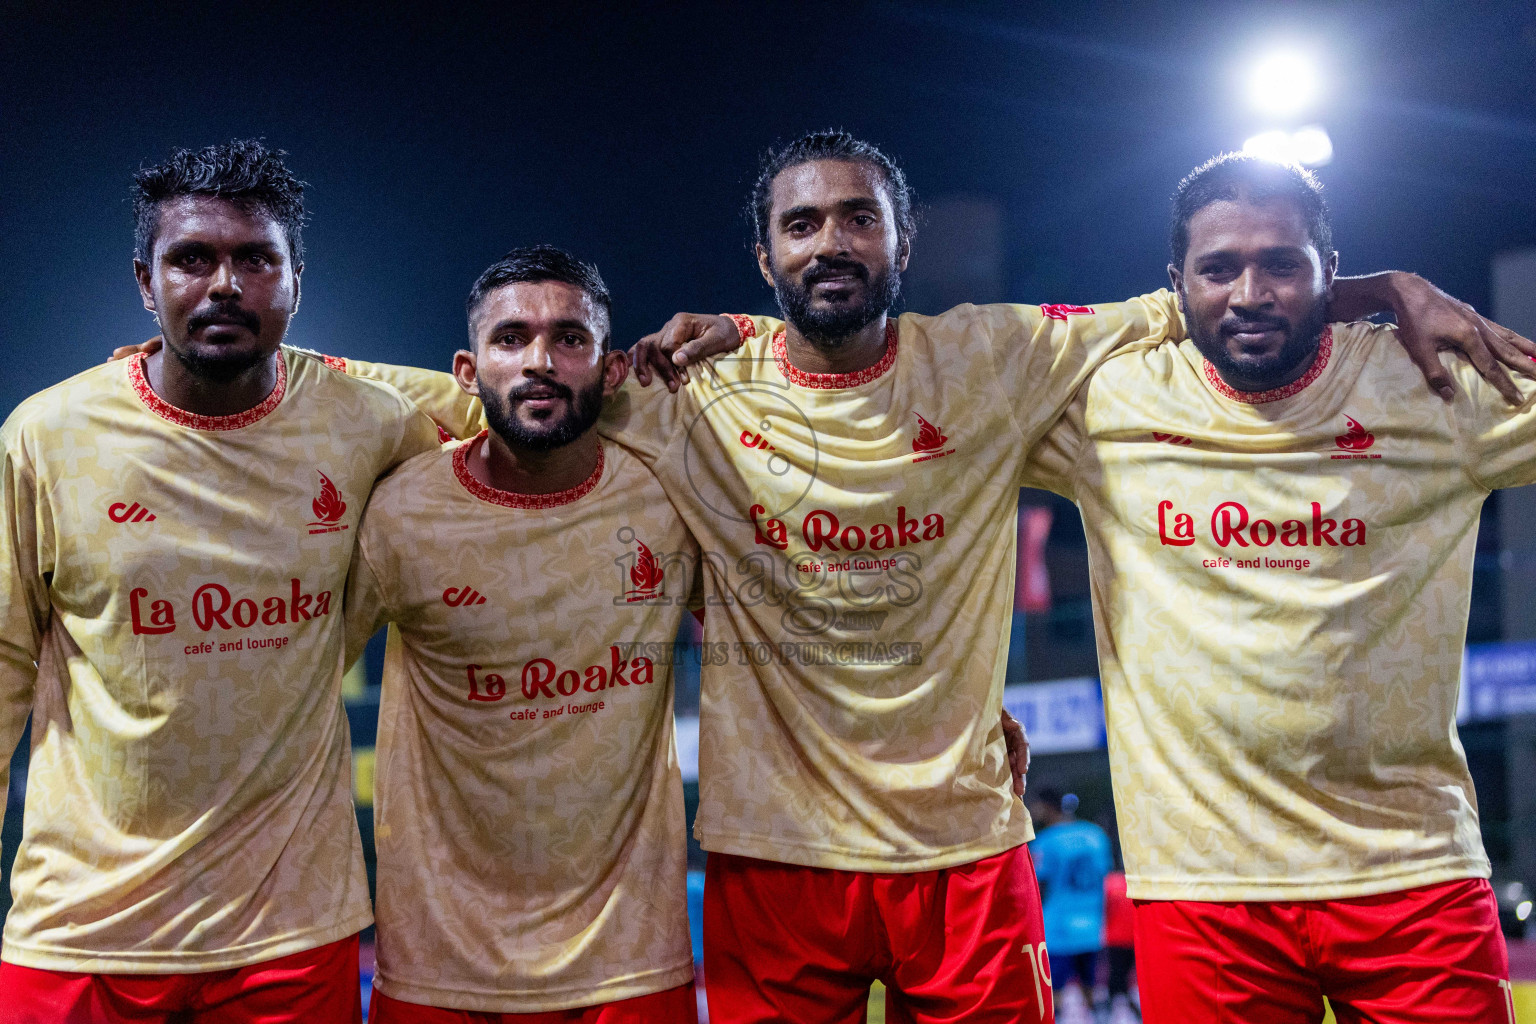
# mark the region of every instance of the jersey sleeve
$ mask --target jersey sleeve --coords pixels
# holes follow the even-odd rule
[[[1086,435],[1085,414],[1089,385],[1084,383],[1060,417],[1029,450],[1024,460],[1020,475],[1020,486],[1047,490],[1074,501],[1077,466]]]
[[[983,339],[992,357],[995,381],[1022,443],[1029,446],[1052,425],[1092,372],[1113,352],[1131,344],[1184,340],[1185,331],[1176,296],[1166,289],[1122,301],[1094,306],[989,304],[959,306],[937,318],[944,326]]]
[[[1521,375],[1512,375],[1523,399],[1521,406],[1512,406],[1464,360],[1450,353],[1441,355],[1458,379],[1455,418],[1465,433],[1470,477],[1488,490],[1536,484],[1536,382]]]
[[[353,376],[381,381],[392,386],[425,413],[447,436],[440,440],[467,439],[475,436],[486,427],[481,400],[464,392],[452,374],[413,367],[324,356],[327,365]]]
[[[358,541],[347,579],[344,601],[345,664],[351,665],[361,656],[369,640],[392,617],[384,584],[372,561],[383,555],[380,517],[365,508],[359,527]]]
[[[52,560],[44,534],[46,519],[37,508],[35,478],[7,429],[0,436],[5,443],[0,478],[0,616],[0,800],[7,790],[10,757],[21,737],[31,707],[42,637],[49,620],[50,609],[44,573],[50,571]]]

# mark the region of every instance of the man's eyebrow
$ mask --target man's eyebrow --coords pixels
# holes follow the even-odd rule
[[[1218,258],[1241,258],[1246,251],[1240,248],[1227,247],[1201,252],[1197,252],[1194,257],[1196,261]],[[1305,253],[1307,245],[1278,245],[1263,248],[1257,251],[1258,256],[1292,255]]]
[[[527,330],[531,328],[531,323],[527,319],[509,318],[501,321],[491,328],[491,333],[495,334],[507,330]],[[551,326],[558,330],[578,330],[595,336],[595,332],[586,322],[578,319],[563,319],[552,322]]]
[[[880,208],[879,201],[872,197],[860,197],[840,200],[830,205],[836,209],[843,212],[858,210],[873,210],[877,212]],[[783,211],[778,220],[785,222],[804,217],[811,217],[821,212],[823,207],[807,204],[803,204]]]

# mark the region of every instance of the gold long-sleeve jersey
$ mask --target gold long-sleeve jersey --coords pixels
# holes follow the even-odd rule
[[[591,478],[567,492],[533,496],[500,491],[475,480],[465,463],[474,441],[415,459],[378,485],[366,511],[347,597],[348,635],[361,639],[392,621],[381,699],[375,786],[379,990],[392,997],[419,1004],[488,1012],[529,1013],[617,1001],[685,984],[693,976],[686,903],[686,825],[673,730],[673,647],[697,569],[697,550],[654,476],[632,455],[608,443]]]
[[[703,550],[706,603],[700,722],[700,802],[694,833],[706,850],[827,868],[875,871],[920,871],[975,861],[1026,842],[1033,835],[1028,815],[1013,793],[999,720],[1013,606],[1019,479],[1029,449],[1064,410],[1080,383],[1117,346],[1183,336],[1176,299],[1164,290],[1125,302],[1098,306],[963,305],[937,317],[906,314],[891,323],[883,361],[857,374],[808,374],[790,365],[779,320],[737,316],[746,344],[698,369],[678,394],[629,384],[609,403],[598,429],[631,449],[652,469]],[[445,374],[347,361],[347,371],[387,379],[450,431],[479,421],[479,407]]]
[[[1231,390],[1189,341],[1118,354],[1105,363],[1036,453],[1025,479],[1075,499],[1085,520],[1114,789],[1132,898],[1243,901],[1344,898],[1490,874],[1480,839],[1475,797],[1455,721],[1480,507],[1490,489],[1536,482],[1536,417],[1531,401],[1514,410],[1467,365],[1444,355],[1460,389],[1453,405],[1433,396],[1389,328],[1335,323],[1307,374],[1289,386],[1256,395]]]
[[[351,798],[348,732],[340,695],[343,650],[342,597],[360,513],[378,475],[437,444],[433,424],[392,389],[333,372],[312,356],[284,347],[276,386],[265,402],[237,416],[201,417],[170,407],[147,384],[142,357],[96,367],[24,401],[0,428],[4,462],[0,490],[0,745],[8,755],[33,715],[24,831],[13,874],[14,905],[4,927],[3,958],[21,966],[75,972],[179,973],[240,967],[342,939],[370,923],[367,884]]]

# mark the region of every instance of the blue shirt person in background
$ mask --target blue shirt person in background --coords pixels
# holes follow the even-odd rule
[[[1050,963],[1052,986],[1058,998],[1072,981],[1077,981],[1088,1009],[1092,1010],[1098,956],[1103,947],[1104,913],[1104,877],[1114,868],[1110,842],[1103,828],[1075,819],[1078,797],[1046,787],[1034,793],[1030,806],[1038,833],[1030,846],[1041,895],[1045,940]]]

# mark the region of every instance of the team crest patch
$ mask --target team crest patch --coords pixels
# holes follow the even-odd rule
[[[1346,414],[1344,415],[1348,428],[1344,433],[1335,437],[1336,451],[1340,453],[1331,455],[1331,459],[1381,459],[1380,454],[1367,452],[1375,443],[1375,435],[1368,431],[1355,419]]]
[[[936,459],[954,453],[955,449],[944,447],[949,439],[933,424],[920,415],[915,413],[919,422],[918,434],[912,442],[915,463]]]
[[[311,507],[316,519],[309,523],[310,535],[348,530],[348,526],[339,522],[346,511],[347,504],[334,484],[324,473],[317,470],[321,483],[319,494],[313,499]]]

